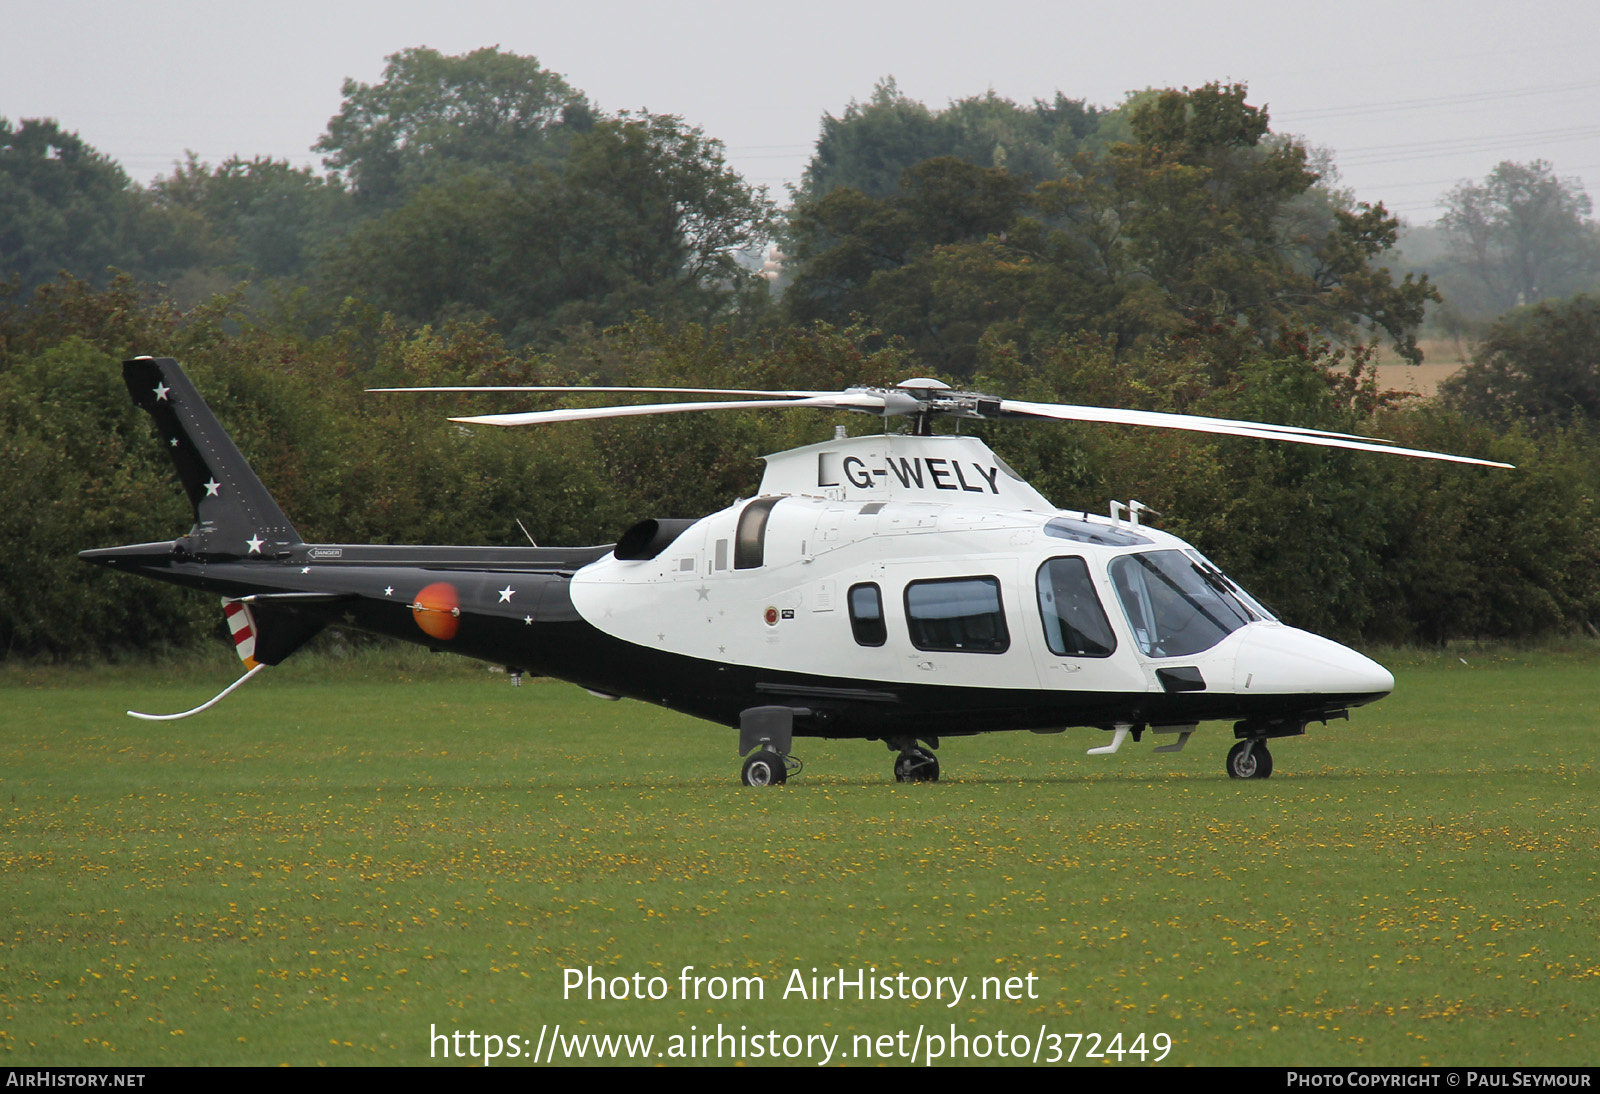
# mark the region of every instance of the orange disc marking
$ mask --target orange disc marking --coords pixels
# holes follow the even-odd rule
[[[417,625],[428,635],[441,640],[450,640],[458,633],[460,618],[460,599],[456,588],[448,582],[436,582],[420,590],[411,606]]]

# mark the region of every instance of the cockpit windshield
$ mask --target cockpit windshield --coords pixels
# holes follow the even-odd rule
[[[1189,656],[1211,648],[1229,634],[1251,622],[1273,617],[1196,551],[1164,550],[1121,555],[1111,561],[1108,571],[1140,650],[1150,657]]]
[[[1190,548],[1184,552],[1211,578],[1221,583],[1231,595],[1242,603],[1256,619],[1277,621],[1276,615],[1224,573],[1212,562],[1196,550]]]

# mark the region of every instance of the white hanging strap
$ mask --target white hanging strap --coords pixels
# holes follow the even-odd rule
[[[163,715],[148,714],[129,710],[126,714],[139,719],[153,721],[163,721],[183,719],[204,711],[215,705],[265,668],[266,664],[256,664],[253,668],[209,701],[185,712]]]

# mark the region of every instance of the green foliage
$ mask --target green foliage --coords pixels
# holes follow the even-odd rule
[[[514,344],[544,344],[577,325],[602,327],[623,321],[637,311],[663,318],[707,320],[761,303],[766,289],[734,260],[734,253],[755,247],[767,234],[771,211],[762,194],[747,187],[723,160],[721,144],[673,118],[646,115],[603,120],[574,138],[560,170],[532,168],[504,178],[472,173],[421,190],[402,205],[356,229],[330,258],[330,282],[416,324],[485,316],[494,319]]]
[[[118,165],[51,120],[25,119],[16,126],[0,117],[0,279],[16,279],[26,292],[51,279],[63,268],[103,283],[109,266],[126,264],[133,255],[128,239],[132,213],[126,175]]]
[[[179,327],[182,316],[169,302],[155,297],[125,274],[100,290],[88,281],[65,276],[25,294],[16,284],[0,288],[0,374],[14,367],[22,358],[45,351],[73,337],[80,337],[109,355],[134,354],[149,345],[167,343]],[[209,324],[212,314],[202,313]]]
[[[311,264],[319,247],[341,231],[349,219],[348,196],[336,181],[318,177],[308,169],[290,167],[287,162],[261,158],[249,160],[233,157],[214,168],[199,163],[191,153],[185,164],[151,184],[150,195],[157,206],[176,217],[186,215],[198,220],[214,265],[233,276],[291,277],[303,274]]]
[[[1380,206],[1338,211],[1322,235],[1303,234],[1296,204],[1318,181],[1303,144],[1280,138],[1270,139],[1266,112],[1247,104],[1243,85],[1210,85],[1190,92],[1165,91],[1143,100],[1130,114],[1134,140],[1111,147],[1081,188],[1067,185],[1063,197],[1095,217],[1111,217],[1117,236],[1111,248],[1096,240],[1108,266],[1120,269],[1119,280],[1151,283],[1162,291],[1137,318],[1150,329],[1179,335],[1231,323],[1251,328],[1266,346],[1287,330],[1310,329],[1346,337],[1369,325],[1390,335],[1405,356],[1415,356],[1414,331],[1433,292],[1426,280],[1407,277],[1398,285],[1374,261],[1394,243],[1398,223]]]
[[[1037,346],[1086,330],[1110,336],[1122,350],[1170,339],[1234,341],[1239,330],[1266,348],[1288,331],[1307,329],[1349,341],[1380,330],[1407,356],[1416,356],[1414,332],[1435,292],[1425,277],[1396,279],[1378,260],[1394,242],[1397,224],[1381,207],[1339,208],[1321,191],[1303,145],[1270,135],[1266,113],[1246,103],[1242,85],[1210,85],[1195,91],[1148,93],[1129,104],[1129,140],[1077,158],[1071,173],[1033,185],[1026,176],[946,156],[905,169],[896,190],[882,197],[845,186],[799,203],[789,222],[796,271],[784,301],[792,319],[840,322],[855,313],[902,339],[932,363],[961,377],[972,374],[985,333]]]
[[[1509,312],[1492,326],[1470,364],[1440,383],[1440,395],[1447,403],[1467,413],[1492,421],[1519,419],[1546,423],[1574,418],[1600,422],[1600,297],[1579,295],[1567,300],[1547,302]]]
[[[143,278],[172,278],[195,267],[218,263],[223,255],[203,218],[192,210],[166,205],[130,182],[120,166],[50,120],[24,120],[15,129],[0,117],[0,282],[9,279],[12,289],[25,294],[65,273],[103,287],[119,269]]]
[[[751,412],[632,418],[603,423],[572,423],[550,427],[568,445],[587,438],[600,481],[629,501],[633,517],[699,517],[756,493],[762,470],[761,455],[827,439],[836,425],[873,428],[861,415],[755,411]],[[898,348],[865,349],[871,333],[857,328],[783,328],[758,336],[736,334],[725,328],[669,327],[641,320],[608,333],[588,348],[594,357],[619,363],[615,370],[606,369],[607,382],[655,386],[712,386],[833,390],[856,384],[891,384],[904,377],[908,361]]]
[[[841,118],[825,114],[814,154],[805,171],[800,192],[801,204],[817,200],[844,186],[876,199],[893,194],[904,172],[928,160],[951,156],[981,167],[996,167],[1036,179],[1054,178],[1066,172],[1082,142],[1095,133],[1105,112],[1057,93],[1052,102],[1037,101],[1030,107],[1022,107],[992,93],[955,102],[938,113],[900,93],[892,77],[877,84],[867,103],[851,102]]]
[[[345,80],[341,109],[315,147],[337,178],[345,180],[368,207],[390,207],[421,188],[487,169],[500,176],[515,168],[558,163],[563,157],[569,135],[589,129],[594,113],[583,94],[570,87],[560,75],[541,68],[536,58],[486,48],[451,57],[424,47],[403,50],[388,57],[382,81],[374,85]]]
[[[799,269],[784,298],[793,320],[842,322],[857,313],[871,317],[874,324],[903,338],[929,366],[958,374],[970,374],[975,345],[986,327],[1015,313],[1015,293],[1028,287],[998,273],[1010,255],[1005,247],[987,242],[1015,224],[1026,205],[1026,184],[1002,169],[980,168],[952,156],[917,164],[903,173],[897,192],[879,201],[851,188],[836,189],[818,201],[797,209],[790,222]]]
[[[112,358],[76,336],[0,372],[0,543],[6,547],[0,570],[0,658],[17,653],[77,653],[101,646],[149,649],[192,642],[198,633],[191,600],[159,586],[134,588],[79,563],[75,552],[92,546],[147,540],[148,523],[157,520],[169,527],[186,527],[189,517],[182,498],[159,478],[158,453],[133,409]]]
[[[1600,528],[1595,498],[1600,479],[1600,449],[1593,434],[1582,431],[1552,433],[1537,440],[1520,432],[1505,436],[1452,415],[1425,408],[1383,419],[1384,434],[1406,445],[1434,447],[1515,463],[1516,472],[1483,472],[1408,461],[1383,477],[1382,519],[1386,527],[1374,597],[1391,608],[1373,619],[1367,633],[1394,641],[1441,643],[1453,636],[1512,637],[1591,625],[1600,613]]]
[[[16,130],[0,119],[0,285],[9,278],[24,295],[62,271],[102,286],[112,266],[171,285],[177,299],[192,305],[249,279],[248,297],[258,305],[299,292],[290,309],[308,332],[333,326],[350,307],[386,310],[414,326],[494,318],[515,345],[546,344],[574,327],[611,325],[641,311],[662,318],[708,321],[763,312],[767,287],[735,258],[766,241],[773,214],[763,192],[749,187],[726,165],[721,144],[675,118],[645,115],[600,116],[580,93],[532,59],[490,48],[452,57],[419,47],[392,55],[378,84],[345,83],[343,105],[317,146],[332,174],[324,178],[275,160],[231,158],[215,168],[190,159],[146,189],[130,185],[121,168],[51,122],[25,121]]]

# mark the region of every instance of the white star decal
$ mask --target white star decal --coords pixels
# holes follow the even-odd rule
[[[218,492],[221,484],[213,478],[204,484],[208,497],[219,496]]]
[[[158,401],[168,401],[168,394],[171,389],[166,386],[163,382],[158,381],[158,385],[153,390]]]
[[[500,599],[499,603],[509,603],[516,590],[508,585],[506,588],[498,591]]]
[[[169,444],[173,447],[177,447],[180,441],[176,438],[171,438]]]
[[[264,542],[258,535],[253,535],[250,540],[246,541],[251,554],[259,554]]]
[[[533,618],[530,614],[530,616],[525,616],[524,619],[525,624],[531,626],[533,623]]]
[[[392,596],[395,589],[391,586],[387,586],[384,591],[385,596]]]
[[[306,566],[301,568],[301,574],[305,575],[310,573],[310,566]]]

